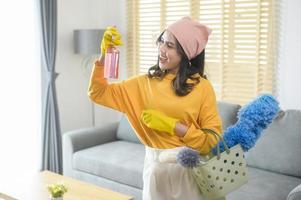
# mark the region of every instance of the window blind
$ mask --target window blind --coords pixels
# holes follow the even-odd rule
[[[157,48],[155,44],[156,39],[161,32],[166,26],[183,17],[189,15],[194,19],[209,26],[213,31],[210,37],[206,48],[205,71],[209,79],[213,85],[217,95],[217,99],[234,103],[244,104],[261,93],[265,92],[272,93],[273,89],[275,59],[277,43],[276,41],[277,33],[275,29],[276,7],[274,0],[194,0],[187,1],[181,0],[157,0],[153,1],[141,0],[129,1],[127,10],[128,14],[128,21],[131,22],[128,26],[128,47],[134,46],[137,48],[128,48],[127,55],[128,64],[138,64],[139,66],[126,65],[129,73],[134,75],[147,73],[148,68],[156,64],[157,58]]]

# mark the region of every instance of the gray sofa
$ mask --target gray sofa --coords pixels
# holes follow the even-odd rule
[[[139,141],[124,115],[119,123],[111,123],[101,127],[87,128],[68,132],[63,135],[63,167],[64,175],[95,184],[112,190],[131,195],[137,200],[141,199],[143,182],[142,179],[144,156],[145,151],[143,146]],[[227,200],[294,200],[301,199],[301,111],[295,110],[289,110],[285,111],[281,111],[270,126],[264,131],[262,136],[253,149],[246,153],[246,157],[249,171],[249,181],[238,190],[231,193],[227,196]],[[236,122],[236,116],[240,106],[228,103],[218,102],[219,111],[223,121],[223,129]]]

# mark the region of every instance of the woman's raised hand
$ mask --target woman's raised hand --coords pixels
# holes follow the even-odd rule
[[[115,26],[108,26],[106,29],[106,31],[104,33],[101,44],[101,52],[102,56],[104,56],[106,51],[109,46],[118,46],[123,44],[121,40],[121,35]]]

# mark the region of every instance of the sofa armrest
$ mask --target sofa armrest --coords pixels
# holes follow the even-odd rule
[[[119,122],[113,122],[115,123],[110,123],[97,127],[79,129],[67,132],[63,134],[63,174],[72,177],[72,157],[74,153],[83,149],[84,149],[116,140],[116,134]]]
[[[300,200],[301,198],[301,184],[296,187],[288,194],[287,199],[288,200]]]

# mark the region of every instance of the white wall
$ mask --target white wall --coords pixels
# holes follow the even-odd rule
[[[283,38],[282,45],[281,43],[282,48],[280,51],[280,67],[278,91],[281,108],[286,109],[301,109],[301,52],[301,20],[300,22],[301,15],[300,11],[301,5],[301,0],[285,0],[283,11],[283,29],[282,34]]]
[[[115,0],[75,0],[65,0],[63,1],[58,1],[58,44],[56,62],[56,70],[59,74],[56,83],[60,119],[62,132],[84,127],[90,127],[92,124],[91,104],[87,95],[87,90],[89,77],[81,65],[82,61],[85,58],[81,55],[75,55],[73,52],[73,29],[93,29],[104,28],[112,24],[117,26],[122,34],[125,35],[125,1]],[[96,118],[96,124],[99,124],[117,120],[121,116],[118,112],[98,105],[95,112]],[[121,47],[121,60],[120,64],[121,70],[121,78],[125,77],[124,61],[125,57],[124,51],[124,47]]]
[[[115,24],[124,36],[126,31],[126,11],[125,0],[91,0],[87,1],[83,0],[65,0],[63,1],[58,1],[58,44],[56,64],[56,71],[60,74],[57,79],[56,83],[61,125],[62,132],[79,128],[92,126],[92,122],[91,105],[86,93],[88,84],[88,77],[81,67],[83,56],[73,54],[73,29],[79,29],[104,28],[109,25]],[[301,63],[301,54],[299,53],[301,49],[301,25],[299,8],[301,8],[301,1],[297,0],[285,0],[283,11],[283,36],[281,55],[280,69],[278,87],[278,98],[283,109],[301,109],[301,91],[300,87]],[[119,119],[120,113],[101,106],[97,106],[95,116],[97,125],[111,121],[115,121]],[[121,70],[121,79],[125,79],[125,47],[121,47],[121,60],[120,64]]]

